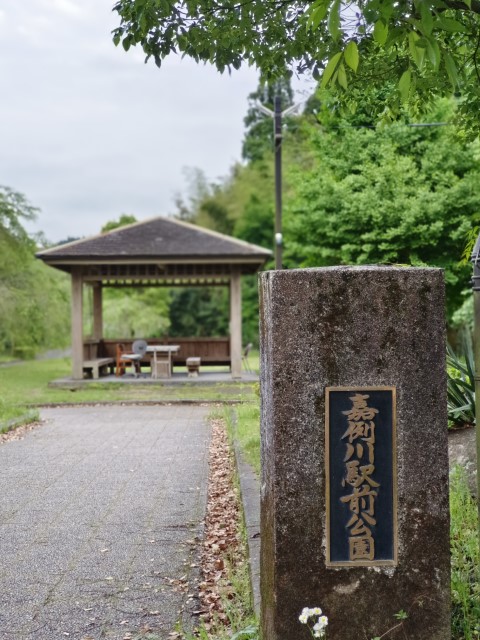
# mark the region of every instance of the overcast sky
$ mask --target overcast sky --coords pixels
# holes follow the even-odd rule
[[[226,175],[234,161],[239,160],[248,95],[257,86],[257,74],[252,68],[221,76],[216,70],[176,57],[170,58],[159,71],[152,61],[146,65],[140,49],[126,52],[112,44],[110,31],[118,22],[117,14],[112,13],[113,0],[0,0],[0,183],[23,193],[41,212],[36,223],[28,227],[31,231],[42,230],[50,241],[96,233],[105,222],[131,212],[140,219],[174,212],[174,196],[186,189],[184,167],[199,167],[211,180]]]

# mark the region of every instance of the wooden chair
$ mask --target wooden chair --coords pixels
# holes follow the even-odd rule
[[[132,366],[133,370],[135,376],[139,375],[140,371],[140,361],[141,357],[139,354],[131,353],[126,353],[124,343],[116,344],[116,368],[115,375],[118,377],[125,374],[126,370],[126,365],[130,364]]]

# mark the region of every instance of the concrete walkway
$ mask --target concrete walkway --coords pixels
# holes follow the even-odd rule
[[[210,430],[205,420],[209,408],[191,405],[164,406],[88,407],[41,410],[47,424],[28,434],[24,440],[9,442],[0,447],[0,640],[61,640],[167,638],[177,622],[190,619],[183,609],[192,610],[198,605],[189,595],[198,571],[196,567],[206,503],[207,459]]]

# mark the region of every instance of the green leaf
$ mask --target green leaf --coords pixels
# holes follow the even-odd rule
[[[352,40],[347,45],[344,52],[344,56],[346,64],[356,73],[358,67],[359,61],[359,55],[358,48],[356,42]]]
[[[338,40],[340,36],[340,0],[334,0],[330,10],[328,21],[328,29],[331,35],[334,40]]]
[[[398,89],[400,93],[402,101],[406,102],[408,99],[411,83],[411,70],[407,69],[402,75],[399,81],[398,85]]]
[[[425,56],[426,51],[424,47],[418,46],[416,48],[417,55],[415,61],[419,69],[422,69],[424,64]]]
[[[243,640],[246,638],[252,638],[252,639],[257,637],[259,632],[257,625],[252,625],[240,630],[231,636],[230,640]]]
[[[445,67],[451,83],[454,89],[458,86],[459,81],[458,74],[454,60],[449,52],[445,52],[444,57]]]
[[[441,16],[437,19],[437,23],[440,27],[442,29],[448,32],[456,33],[457,32],[464,33],[469,32],[465,25],[454,19]]]
[[[438,70],[440,64],[441,58],[441,54],[439,46],[434,38],[426,38],[427,47],[427,51],[428,57],[431,63],[435,70]]]
[[[317,6],[311,11],[310,16],[307,22],[307,29],[311,29],[316,30],[319,26],[322,21],[326,16],[328,7],[328,2],[324,1]]]
[[[415,31],[411,31],[408,36],[409,45],[409,49],[412,57],[416,64],[421,69],[423,65],[425,53],[425,49],[417,45],[420,39],[419,35]]]
[[[382,20],[378,20],[374,26],[373,36],[375,41],[380,45],[384,45],[387,39],[388,33],[388,25]]]
[[[420,5],[421,24],[421,28],[424,34],[428,36],[431,35],[432,30],[433,26],[433,17],[430,9],[426,2],[422,2]]]
[[[399,620],[406,620],[408,617],[408,613],[406,612],[403,609],[398,612],[394,614],[394,617]]]
[[[344,62],[341,62],[338,67],[338,82],[341,87],[346,90],[348,86],[348,84],[345,67],[343,63]]]
[[[415,48],[415,44],[419,39],[420,41],[420,37],[416,31],[411,31],[408,35],[408,46],[410,50],[410,53],[413,59],[415,56],[414,50]]]
[[[327,85],[335,71],[338,64],[343,54],[342,52],[338,52],[330,59],[323,73],[322,78],[321,87],[323,88]]]
[[[465,234],[465,244],[459,264],[462,265],[466,265],[470,264],[470,261],[473,250],[480,231],[480,226],[476,225]]]

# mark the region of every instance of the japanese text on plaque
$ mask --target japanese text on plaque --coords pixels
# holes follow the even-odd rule
[[[351,409],[341,412],[347,417],[348,427],[342,437],[346,444],[345,459],[345,474],[341,482],[348,492],[339,499],[347,506],[351,516],[346,524],[349,534],[349,561],[375,560],[375,540],[371,529],[376,525],[375,503],[380,485],[374,478],[375,470],[375,420],[379,410],[368,406],[369,395],[357,393],[349,398],[353,405]]]

